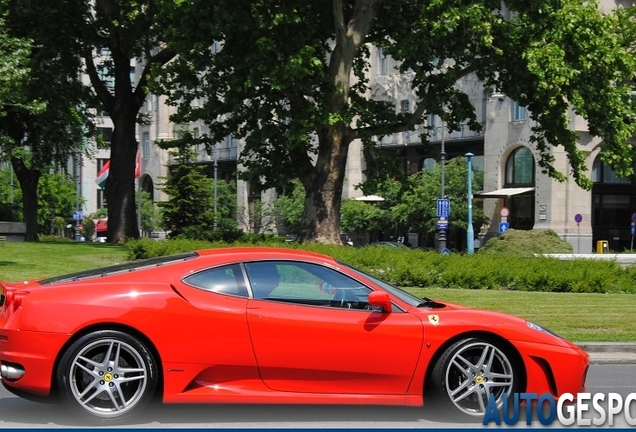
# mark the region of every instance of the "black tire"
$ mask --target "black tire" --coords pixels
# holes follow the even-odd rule
[[[159,374],[156,361],[145,345],[136,338],[123,332],[104,330],[87,334],[73,343],[62,356],[56,374],[56,381],[62,401],[71,412],[80,418],[92,422],[114,424],[138,414],[153,398],[157,387]]]
[[[427,404],[430,402],[455,418],[460,417],[466,420],[481,421],[488,405],[490,394],[494,395],[498,410],[501,411],[505,396],[509,398],[518,390],[521,376],[521,371],[514,355],[507,346],[498,341],[483,338],[468,338],[458,341],[447,348],[439,358],[432,371],[427,388]]]

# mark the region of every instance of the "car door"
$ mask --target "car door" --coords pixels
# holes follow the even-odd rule
[[[423,340],[423,326],[419,318],[395,308],[391,313],[374,310],[366,302],[371,289],[350,277],[333,269],[320,265],[288,261],[275,261],[266,263],[244,263],[254,296],[248,302],[247,318],[253,346],[262,379],[269,388],[280,391],[337,394],[406,394],[417,363]],[[271,279],[279,280],[277,288],[271,290],[262,287],[271,285]]]

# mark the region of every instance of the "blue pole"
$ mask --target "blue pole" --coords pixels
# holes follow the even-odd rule
[[[467,184],[468,212],[467,240],[467,254],[474,254],[474,235],[472,215],[472,205],[473,201],[472,186],[472,158],[473,154],[469,152],[465,154],[467,161]]]

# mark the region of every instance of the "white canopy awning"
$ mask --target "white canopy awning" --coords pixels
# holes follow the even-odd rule
[[[368,196],[363,196],[354,198],[355,200],[369,202],[378,202],[386,200],[383,197],[375,195],[370,195]]]
[[[505,188],[492,191],[488,192],[483,192],[475,194],[474,193],[474,197],[479,198],[507,198],[515,195],[527,193],[534,191],[536,189],[533,187],[526,187],[524,188]]]

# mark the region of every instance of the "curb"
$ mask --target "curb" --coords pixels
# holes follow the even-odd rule
[[[590,364],[636,364],[636,343],[608,342],[584,342],[582,343],[576,343],[580,348],[587,352],[590,356]]]

